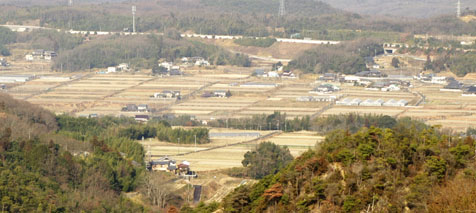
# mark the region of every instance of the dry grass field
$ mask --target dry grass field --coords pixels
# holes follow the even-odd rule
[[[322,141],[323,137],[311,132],[302,131],[293,133],[281,133],[272,137],[258,141],[233,145],[234,144],[249,141],[255,138],[238,137],[234,138],[212,138],[212,143],[194,146],[194,144],[180,145],[172,143],[168,143],[152,140],[139,141],[146,149],[150,148],[152,155],[167,155],[178,161],[189,161],[193,170],[200,171],[206,171],[218,169],[223,169],[242,166],[241,162],[245,153],[255,148],[257,144],[265,141],[269,141],[281,146],[287,146],[290,150],[292,155],[296,157],[310,148],[314,148],[317,142]],[[262,135],[267,135],[271,131],[250,131],[242,130],[220,129],[211,129],[210,132],[225,132],[229,133],[258,132]],[[228,145],[217,149],[200,151],[208,148],[221,146]],[[175,156],[179,154],[184,154],[186,155]],[[196,150],[201,152],[194,153]]]
[[[206,120],[221,118],[239,118],[262,114],[271,114],[276,111],[286,113],[289,118],[315,115],[324,107],[330,103],[322,102],[297,102],[296,98],[302,96],[310,96],[315,95],[308,92],[320,83],[314,82],[315,76],[304,75],[299,79],[279,79],[259,78],[251,76],[253,68],[220,67],[210,68],[186,68],[184,76],[162,77],[152,76],[147,73],[125,73],[103,74],[87,73],[61,74],[41,71],[45,63],[25,63],[17,62],[6,74],[27,74],[34,73],[40,76],[50,76],[46,78],[40,78],[24,83],[18,83],[7,92],[16,98],[27,100],[33,103],[38,104],[57,113],[70,113],[78,116],[92,114],[120,116],[135,116],[138,112],[121,112],[121,108],[128,104],[148,104],[150,108],[158,109],[162,113],[170,113],[178,115],[194,115],[197,119]],[[362,87],[356,87],[346,84],[337,84],[342,90],[332,95],[351,98],[368,99],[381,99],[385,101],[392,99],[403,99],[409,102],[409,107],[393,107],[335,106],[323,112],[322,115],[327,115],[354,112],[362,114],[383,114],[391,116],[409,116],[426,121],[431,124],[438,124],[444,127],[452,127],[462,132],[469,126],[474,126],[475,120],[476,101],[474,97],[463,97],[460,92],[441,92],[442,85],[425,84],[414,82],[413,92],[421,92],[426,98],[425,102],[417,108],[413,106],[421,98],[411,92],[403,91],[387,92],[367,90]],[[164,90],[178,90],[186,99],[177,102],[173,99],[155,99],[150,97],[155,93]],[[255,88],[241,87],[240,85],[247,82],[275,83],[280,86],[274,88]],[[230,91],[233,95],[229,98],[204,98],[201,94],[213,92],[219,90]],[[34,71],[27,71],[21,68],[32,67]]]

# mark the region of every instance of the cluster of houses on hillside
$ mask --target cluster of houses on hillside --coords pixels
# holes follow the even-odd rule
[[[326,73],[320,76],[317,80],[317,82],[329,82],[350,83],[354,85],[361,86],[365,86],[367,90],[395,91],[399,91],[403,87],[411,87],[410,81],[412,78],[411,76],[393,75],[388,76],[376,70],[372,70],[368,71],[364,71],[357,73],[354,75],[342,75],[334,73]]]
[[[149,108],[147,104],[138,104],[140,105],[132,104],[127,104],[126,106],[122,108],[122,111],[127,112],[149,112]]]
[[[126,63],[122,63],[116,66],[114,66],[108,67],[106,73],[124,72],[130,71],[129,70],[129,65]]]
[[[381,106],[396,107],[400,107],[407,106],[409,102],[403,99],[396,101],[398,100],[391,99],[387,101],[385,101],[381,99],[374,100],[370,99],[362,100],[358,98],[353,98],[355,99],[350,98],[346,98],[344,99],[336,102],[336,105],[351,106]]]
[[[210,66],[210,62],[201,57],[182,57],[180,61],[181,63],[176,64],[172,62],[165,61],[158,64],[158,70],[152,70],[153,73],[161,75],[173,76],[176,75],[183,75],[182,68],[183,67],[197,66],[202,67]]]
[[[448,81],[447,85],[443,87],[440,91],[451,92],[462,92],[462,96],[476,96],[476,85],[466,85],[463,83],[454,79],[455,78],[450,78]]]
[[[210,65],[209,61],[206,60],[202,57],[183,57],[182,59],[181,57],[181,62],[185,65],[205,66],[210,66]]]
[[[164,91],[156,93],[155,92],[153,96],[150,97],[157,99],[173,99],[180,100],[181,98],[181,93],[180,91],[176,91],[164,90]]]
[[[150,160],[150,161],[146,163],[146,168],[150,171],[166,172],[170,172],[175,174],[183,178],[194,178],[198,177],[196,173],[190,169],[190,162],[186,161],[183,161],[179,164],[177,164],[177,161],[172,159],[167,156],[154,160]]]
[[[282,68],[280,71],[279,69],[275,71],[265,71],[265,69],[255,69],[252,75],[257,77],[264,78],[288,78],[293,79],[297,77],[293,72],[293,71],[288,70],[284,70],[283,72]]]
[[[437,74],[431,73],[426,74],[424,73],[419,73],[418,75],[414,76],[414,79],[418,80],[424,83],[439,84],[446,84],[450,81],[454,80],[454,78],[450,77],[441,76],[437,76]]]
[[[314,90],[309,91],[309,93],[322,94],[326,94],[336,92],[340,90],[341,89],[337,86],[330,84],[322,84],[312,89]]]
[[[54,51],[46,51],[42,49],[39,49],[35,50],[25,56],[25,59],[28,61],[43,60],[50,61],[57,56],[57,53]]]
[[[213,97],[224,98],[228,98],[232,96],[231,92],[229,91],[231,90],[226,91],[228,90],[216,90],[212,92],[206,92],[200,96],[206,98]]]

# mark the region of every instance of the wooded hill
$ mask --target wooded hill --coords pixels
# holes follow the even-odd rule
[[[279,0],[253,0],[189,0],[175,1],[171,0],[145,1],[134,2],[138,9],[137,29],[141,32],[150,31],[158,31],[163,32],[170,28],[178,29],[183,32],[191,30],[197,33],[208,34],[220,34],[254,36],[269,36],[288,37],[294,33],[300,33],[304,36],[311,37],[318,39],[345,40],[372,36],[390,40],[399,39],[399,33],[442,34],[476,34],[475,27],[476,22],[465,23],[452,15],[425,19],[397,19],[386,17],[365,16],[332,8],[327,4],[319,1],[305,0],[294,0],[286,1],[286,9],[287,13],[285,17],[278,17]],[[113,3],[82,5],[72,7],[58,6],[42,7],[38,6],[28,7],[0,6],[3,11],[10,11],[0,15],[0,23],[8,22],[18,24],[33,20],[40,20],[40,25],[54,28],[99,31],[121,31],[125,28],[132,29],[130,10],[132,4],[127,2]],[[390,32],[396,34],[389,37]]]
[[[4,94],[0,94],[0,115],[2,122],[0,122],[0,193],[2,197],[2,210],[9,212],[75,212],[79,209],[85,211],[121,211],[140,212],[145,211],[143,207],[132,202],[121,193],[134,190],[139,184],[143,168],[143,151],[141,146],[135,142],[113,138],[101,138],[95,137],[87,141],[80,141],[61,134],[61,127],[53,114],[23,101],[17,101]],[[124,150],[124,155],[119,152]]]
[[[225,212],[358,212],[364,211],[379,212],[401,212],[408,210],[419,212],[462,212],[474,209],[476,202],[476,175],[474,155],[475,140],[469,137],[452,136],[443,134],[437,129],[409,119],[400,120],[393,128],[363,128],[354,134],[341,130],[330,133],[318,147],[303,154],[275,175],[266,176],[259,183],[249,186],[240,186],[227,196],[221,205]]]
[[[128,63],[136,69],[145,68],[151,68],[157,65],[159,59],[163,59],[173,62],[184,57],[202,57],[210,61],[211,65],[225,65],[250,66],[251,62],[247,56],[240,54],[234,54],[216,46],[202,43],[197,41],[183,40],[176,40],[160,36],[149,35],[147,36],[141,36],[137,35],[128,37],[112,36],[96,39],[63,52],[54,60],[53,68],[57,70],[64,70],[75,71],[93,68],[105,68],[109,66],[115,66],[121,63]]]

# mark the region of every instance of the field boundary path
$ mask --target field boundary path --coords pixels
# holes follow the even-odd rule
[[[84,75],[78,78],[73,79],[69,81],[64,82],[57,85],[49,88],[30,95],[24,98],[23,100],[27,100],[36,96],[37,96],[51,92],[55,89],[72,83],[78,81],[82,80],[83,79],[91,77],[94,74],[90,73],[85,75]]]
[[[160,113],[167,110],[171,107],[178,104],[182,103],[189,99],[191,97],[193,97],[200,92],[209,87],[215,84],[219,83],[219,81],[215,81],[217,82],[210,82],[204,85],[198,89],[188,94],[183,96],[180,100],[177,100],[163,107],[162,107],[156,111],[156,113]]]
[[[233,146],[250,143],[257,142],[264,139],[272,137],[278,135],[282,133],[282,131],[275,131],[262,136],[261,136],[251,140],[243,141],[235,143],[217,146],[204,149],[200,150],[183,153],[172,155],[168,155],[166,156],[172,157],[179,156],[183,156],[196,153],[208,151],[226,147]],[[165,155],[151,155],[151,157],[162,157]]]
[[[418,95],[420,98],[420,99],[415,105],[415,106],[419,106],[421,104],[425,102],[426,98],[427,97],[420,92],[415,92],[414,94]]]
[[[87,108],[91,108],[94,107],[95,104],[100,101],[104,101],[108,98],[110,98],[123,92],[137,87],[149,82],[156,80],[159,77],[152,77],[152,78],[138,82],[138,83],[129,87],[124,88],[119,90],[113,91],[110,93],[104,96],[99,99],[92,101],[90,107],[79,107],[72,111],[71,113],[78,113],[83,111],[87,109]]]

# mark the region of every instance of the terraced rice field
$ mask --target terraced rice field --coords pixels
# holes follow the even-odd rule
[[[292,155],[296,157],[310,148],[314,148],[317,142],[324,140],[322,136],[319,136],[312,132],[302,131],[304,132],[288,133],[282,133],[270,138],[255,142],[233,145],[230,144],[252,140],[253,138],[242,137],[218,138],[213,138],[210,144],[199,145],[195,148],[194,144],[180,145],[169,143],[160,142],[156,140],[147,140],[139,142],[144,145],[145,150],[150,145],[152,155],[167,155],[172,156],[173,159],[180,161],[186,160],[190,162],[193,170],[200,171],[204,171],[237,167],[242,167],[241,162],[243,159],[246,152],[254,149],[258,143],[265,141],[269,141],[282,146],[287,146],[290,150]],[[222,132],[233,133],[246,132],[259,132],[262,136],[271,132],[267,131],[252,131],[223,129],[212,129],[211,132]],[[228,145],[221,148],[194,153],[195,150],[199,151],[211,147],[223,146],[224,145]],[[190,153],[182,156],[173,156],[179,154]]]

